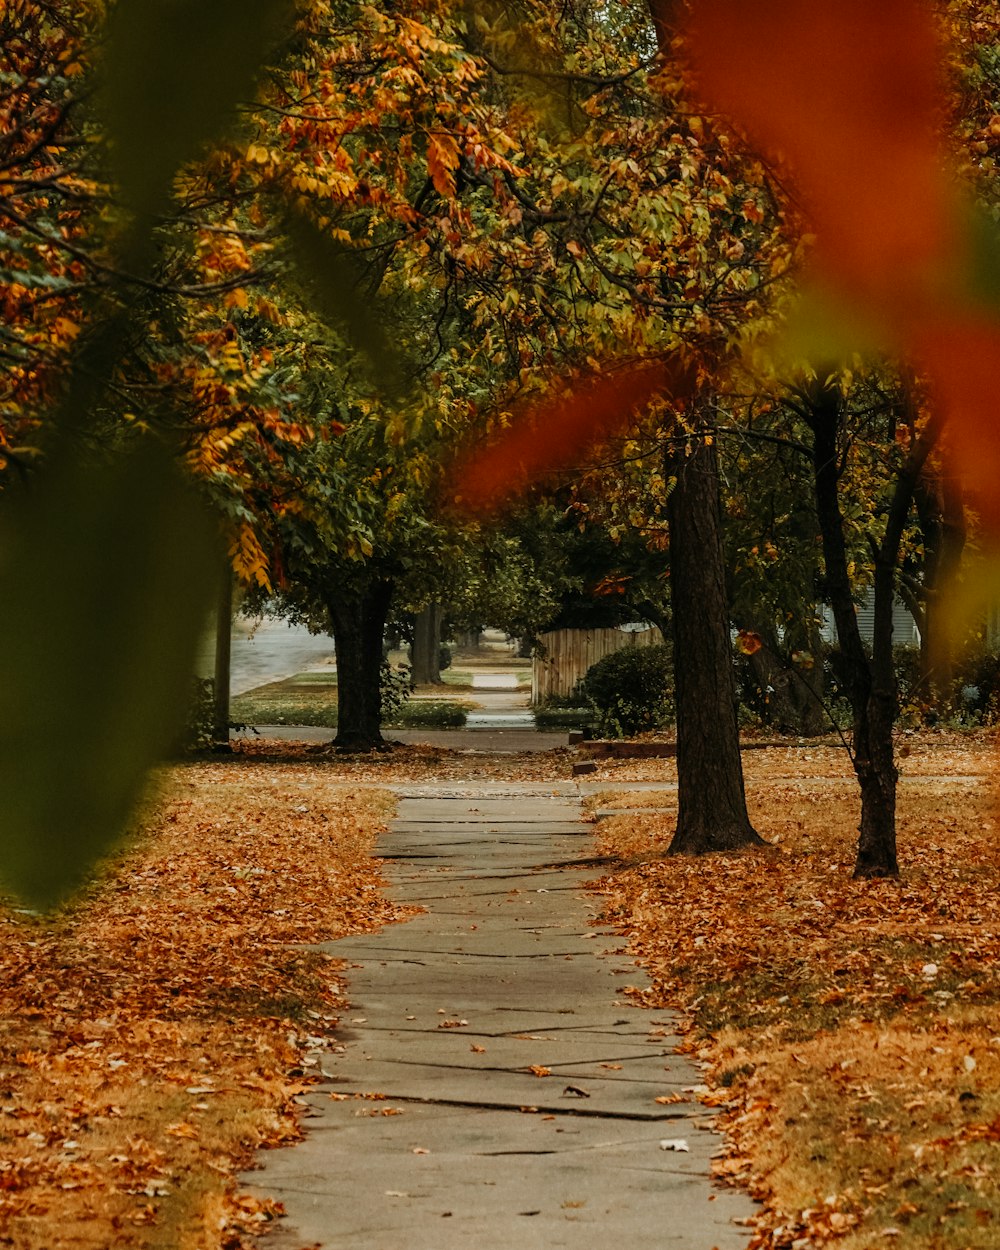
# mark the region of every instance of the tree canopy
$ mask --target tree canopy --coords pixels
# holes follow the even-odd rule
[[[0,642],[26,659],[58,646],[60,673],[86,670],[103,626],[57,630],[68,601],[87,619],[116,618],[114,697],[82,684],[69,701],[11,682],[6,721],[33,729],[8,751],[12,841],[53,822],[21,763],[70,716],[110,726],[82,753],[75,783],[51,801],[74,805],[90,774],[103,773],[108,792],[75,850],[11,868],[8,878],[32,897],[52,899],[79,876],[177,726],[161,689],[122,716],[123,689],[147,663],[151,619],[177,619],[177,644],[160,665],[163,690],[179,688],[223,551],[243,586],[315,621],[348,592],[429,603],[446,575],[469,616],[506,588],[503,610],[530,633],[562,593],[626,587],[646,616],[668,615],[665,521],[676,541],[687,514],[673,497],[689,463],[703,464],[722,503],[723,609],[752,637],[777,635],[827,596],[833,574],[818,495],[816,397],[837,394],[837,487],[859,499],[837,515],[850,601],[872,584],[883,605],[903,563],[913,601],[931,619],[941,563],[945,487],[958,465],[986,525],[994,523],[992,399],[997,343],[997,7],[986,0],[946,0],[933,15],[915,0],[882,5],[783,2],[762,12],[725,0],[685,7],[641,2],[457,6],[446,0],[367,6],[333,0],[259,4],[72,5],[54,0],[4,7],[0,131],[0,353],[0,558],[13,595]],[[487,507],[553,471],[564,474],[529,524],[489,532]],[[807,630],[786,649],[804,658],[813,646]],[[897,490],[908,473],[918,521]],[[951,429],[938,447],[938,414],[947,411]]]

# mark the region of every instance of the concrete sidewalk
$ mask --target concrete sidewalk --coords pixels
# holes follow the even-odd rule
[[[734,1222],[753,1213],[749,1198],[710,1186],[708,1161],[719,1142],[691,1091],[700,1078],[692,1063],[675,1053],[670,1013],[650,1013],[632,1006],[622,989],[643,980],[615,937],[595,928],[584,884],[600,870],[591,861],[590,828],[579,822],[578,800],[568,787],[421,785],[402,794],[397,821],[382,845],[393,897],[425,906],[426,913],[372,936],[332,942],[321,948],[347,961],[351,1004],[336,1050],[318,1052],[325,1081],[310,1097],[305,1142],[267,1155],[262,1170],[244,1178],[254,1189],[282,1199],[289,1217],[266,1240],[276,1250],[349,1246],[362,1250],[537,1249],[609,1243],[695,1250],[743,1250],[750,1235]]]

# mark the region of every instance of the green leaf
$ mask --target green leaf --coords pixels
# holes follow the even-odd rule
[[[968,244],[969,262],[966,274],[969,292],[973,299],[994,315],[1000,310],[1000,228],[985,211],[979,209],[970,213],[968,225]]]
[[[0,879],[31,906],[50,907],[74,889],[121,836],[149,769],[177,740],[189,699],[195,651],[221,561],[215,527],[163,448],[154,443],[108,464],[86,465],[64,456],[4,518],[0,534],[0,577],[6,590],[0,620],[0,651],[6,663],[0,694]]]
[[[114,173],[127,204],[140,214],[156,213],[168,197],[172,177],[182,165],[198,155],[201,145],[220,134],[237,104],[251,98],[261,62],[293,10],[288,0],[120,0],[108,24],[108,40],[104,59],[102,95],[108,123]]]

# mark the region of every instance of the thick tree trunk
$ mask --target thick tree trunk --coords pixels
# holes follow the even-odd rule
[[[342,752],[366,752],[383,749],[387,746],[381,734],[381,672],[383,656],[383,636],[394,587],[390,580],[375,580],[360,591],[332,589],[325,599],[335,641],[338,685],[338,730],[332,745]]]
[[[687,455],[677,453],[666,467],[677,479],[668,503],[677,720],[678,822],[668,853],[700,854],[762,843],[747,814],[739,744],[735,683],[724,573],[717,456],[712,438],[696,432]]]
[[[440,661],[441,634],[443,615],[443,606],[439,603],[431,603],[416,615],[414,627],[414,638],[411,650],[411,679],[415,685],[442,684]]]

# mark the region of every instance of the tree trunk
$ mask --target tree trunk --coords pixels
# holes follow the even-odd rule
[[[338,726],[333,745],[342,752],[366,752],[383,749],[387,746],[381,734],[381,672],[383,656],[383,635],[394,588],[392,581],[378,579],[359,590],[331,591],[325,599],[335,641],[338,687]]]
[[[964,502],[961,486],[955,474],[945,469],[930,470],[925,467],[916,484],[915,500],[925,553],[922,582],[921,644],[920,685],[930,704],[948,706],[954,698],[953,643],[947,617],[949,595],[956,583],[967,536]]]
[[[834,616],[844,679],[852,709],[853,763],[861,793],[861,818],[855,877],[898,876],[895,824],[895,797],[898,774],[894,762],[892,732],[896,708],[896,691],[891,659],[892,580],[890,575],[888,626],[889,656],[889,683],[883,678],[877,690],[873,679],[875,663],[865,652],[852,593],[839,492],[841,474],[839,448],[842,411],[840,392],[834,387],[817,383],[810,393],[809,423],[813,432],[813,461],[818,520],[822,539],[826,589]],[[874,652],[883,659],[886,633],[884,579],[876,571]]]
[[[940,430],[940,420],[932,420],[914,443],[898,473],[891,499],[882,540],[875,552],[874,598],[874,631],[870,660],[863,645],[852,595],[840,500],[840,466],[839,437],[843,415],[843,404],[838,388],[817,381],[807,395],[807,420],[813,432],[813,455],[817,510],[824,555],[826,588],[834,615],[845,680],[852,708],[853,732],[853,763],[862,796],[855,878],[898,877],[895,819],[897,775],[894,759],[893,729],[897,711],[897,686],[892,654],[892,613],[897,565],[904,526],[912,503],[916,482]]]
[[[216,612],[213,702],[213,749],[219,753],[231,750],[230,739],[231,640],[233,605],[233,588],[232,573],[227,563],[221,577]]]
[[[411,679],[415,685],[442,685],[440,662],[441,632],[443,615],[442,604],[434,602],[423,609],[415,616],[414,638],[411,650]]]
[[[681,451],[671,457],[666,470],[677,478],[668,502],[677,723],[678,822],[668,853],[701,854],[763,843],[748,818],[739,746],[736,695],[723,560],[717,455],[713,439],[702,432],[695,432],[687,456]]]
[[[820,660],[821,640],[816,627],[802,629],[802,636],[811,638],[808,648],[815,661],[810,669],[788,663],[783,654],[790,644],[787,634],[783,648],[779,643],[773,626],[751,621],[738,620],[737,625],[759,635],[764,645],[747,658],[754,680],[766,701],[765,722],[781,732],[806,737],[819,736],[830,727],[823,704],[823,672]]]

